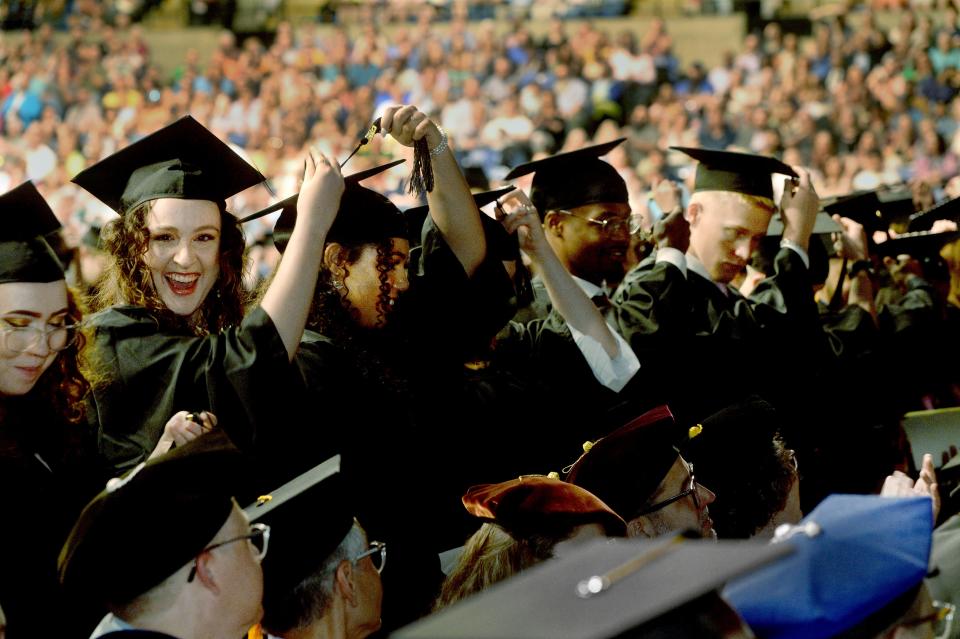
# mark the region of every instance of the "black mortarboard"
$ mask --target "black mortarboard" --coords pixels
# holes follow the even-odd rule
[[[499,255],[512,255],[501,259],[515,259],[520,256],[516,240],[510,237],[500,223],[486,215],[481,215],[481,221],[484,227],[485,236],[493,252]],[[407,220],[408,232],[407,237],[412,245],[421,245],[423,227],[429,212],[429,207],[425,205],[408,209],[403,213]],[[515,190],[513,186],[473,194],[478,209]]]
[[[674,416],[666,405],[653,409],[635,418],[603,438],[584,445],[585,452],[571,467],[565,479],[590,491],[612,508],[628,522],[635,513],[648,503],[679,456],[674,444],[676,436]]]
[[[817,215],[812,233],[816,235],[843,231],[842,226],[835,221],[828,213],[821,211]],[[784,227],[781,215],[778,211],[772,217],[767,232],[767,236],[771,236],[778,237],[783,235]]]
[[[772,175],[777,174],[798,178],[797,173],[789,165],[772,157],[710,149],[673,146],[669,148],[682,152],[698,161],[694,191],[728,191],[773,199],[773,190]]]
[[[265,615],[286,617],[280,610],[300,583],[319,569],[328,556],[339,546],[353,525],[354,517],[347,501],[347,494],[340,475],[340,456],[337,455],[297,477],[246,508],[245,512],[252,521],[258,521],[271,526],[271,549],[263,561]]]
[[[194,199],[221,202],[235,194],[264,181],[264,176],[223,142],[190,116],[184,116],[175,122],[139,140],[79,173],[71,180],[88,191],[119,213],[123,213],[144,202],[162,198]]]
[[[211,541],[226,522],[233,506],[232,496],[243,490],[242,481],[248,469],[241,454],[222,431],[216,430],[135,467],[121,478],[110,479],[106,488],[85,507],[59,555],[58,568],[60,582],[71,595],[119,605],[129,602],[159,584],[199,554]]]
[[[930,230],[933,224],[937,220],[951,220],[960,224],[960,197],[948,200],[926,210],[913,214],[910,218],[908,226],[908,230],[912,232]]]
[[[626,525],[622,518],[600,499],[585,489],[565,481],[545,476],[526,475],[506,482],[471,486],[462,498],[464,506],[470,514],[485,521],[496,523],[516,537],[526,537],[535,535],[554,536],[569,534],[575,526],[599,522],[609,536],[626,536]]]
[[[345,185],[336,219],[326,237],[326,242],[336,242],[350,245],[378,242],[391,237],[407,237],[405,219],[397,207],[385,196],[359,185],[361,181],[370,178],[406,161],[397,160],[344,177]],[[278,251],[283,252],[295,225],[298,193],[243,218],[240,222],[247,222],[277,211],[282,211],[273,230],[273,241]]]
[[[903,190],[891,191],[879,189],[859,192],[825,201],[821,207],[829,214],[839,214],[863,225],[869,239],[875,231],[887,231],[892,223],[908,220],[914,212],[912,193]]]
[[[52,210],[31,182],[27,181],[0,197],[0,213],[3,217],[3,222],[0,226],[0,283],[17,282],[27,282],[46,283],[64,279],[64,272],[61,264],[50,246],[43,236],[57,231],[61,226]]]
[[[569,554],[547,561],[390,635],[399,639],[565,639],[599,639],[679,636],[690,637],[721,637],[728,628],[729,617],[694,632],[673,633],[685,622],[672,613],[678,609],[692,610],[705,596],[716,598],[715,591],[727,581],[747,574],[792,553],[787,544],[768,545],[754,542],[716,542],[675,539],[653,541],[632,539],[592,540],[572,549]],[[726,605],[725,612],[739,621]],[[583,595],[604,586],[598,593]]]
[[[894,256],[906,254],[918,259],[929,258],[936,261],[943,246],[960,238],[960,231],[933,232],[926,231],[903,234],[877,245],[876,252],[882,256]]]
[[[531,201],[542,217],[550,210],[567,209],[598,203],[629,203],[629,197],[625,182],[613,166],[599,158],[623,142],[625,137],[601,144],[595,145],[522,164],[514,168],[505,176],[505,180],[511,180],[534,172],[530,195]]]

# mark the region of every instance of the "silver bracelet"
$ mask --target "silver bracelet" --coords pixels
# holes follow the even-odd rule
[[[439,155],[445,151],[448,147],[448,138],[446,133],[441,127],[437,126],[438,129],[441,135],[441,140],[437,146],[430,150],[430,156],[435,157]]]

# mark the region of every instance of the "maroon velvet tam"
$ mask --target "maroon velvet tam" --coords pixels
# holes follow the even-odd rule
[[[495,484],[484,484],[471,487],[461,499],[468,512],[481,519],[498,524],[513,535],[523,537],[533,534],[553,536],[564,536],[570,533],[574,527],[586,524],[597,523],[602,524],[608,536],[624,536],[626,531],[624,521],[606,504],[587,490],[561,480],[543,476],[523,476],[517,479]]]

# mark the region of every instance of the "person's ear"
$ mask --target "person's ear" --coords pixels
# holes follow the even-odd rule
[[[219,595],[221,590],[215,572],[213,565],[215,562],[212,553],[206,552],[198,556],[195,560],[195,581],[215,594]]]
[[[342,277],[344,271],[346,252],[343,246],[336,242],[330,242],[325,246],[323,254],[323,264],[332,274],[338,277]]]
[[[692,227],[696,224],[703,212],[702,204],[698,202],[691,202],[687,208],[684,215],[690,227]]]
[[[340,592],[344,600],[354,607],[357,605],[357,591],[354,582],[354,565],[349,561],[343,559],[337,567],[334,577],[335,586]]]
[[[641,516],[629,521],[628,524],[628,536],[635,538],[644,538],[651,539],[656,537],[653,527],[646,517]]]
[[[548,211],[544,217],[543,223],[545,232],[549,236],[553,236],[562,240],[563,235],[564,217],[563,215],[555,211]]]

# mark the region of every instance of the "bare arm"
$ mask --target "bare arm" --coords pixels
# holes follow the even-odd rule
[[[570,326],[598,341],[608,356],[615,359],[620,353],[620,347],[607,323],[592,301],[577,284],[553,251],[545,237],[538,213],[522,190],[515,190],[503,198],[503,202],[514,200],[520,204],[511,211],[502,222],[509,233],[518,232],[521,249],[529,256],[545,286],[555,308]]]
[[[325,239],[338,210],[344,184],[338,165],[317,151],[319,160],[315,161],[312,152],[307,156],[304,180],[297,203],[297,220],[275,277],[261,302],[261,307],[271,318],[286,348],[288,358],[292,361],[303,333],[322,259]]]
[[[431,155],[432,169],[436,186],[427,196],[430,214],[440,233],[468,275],[472,276],[486,255],[486,243],[477,208],[465,179],[449,147],[437,155]],[[425,137],[429,148],[433,150],[441,144],[442,136],[438,126],[414,106],[390,106],[381,118],[382,131],[391,135],[404,146],[413,146],[414,142]]]

